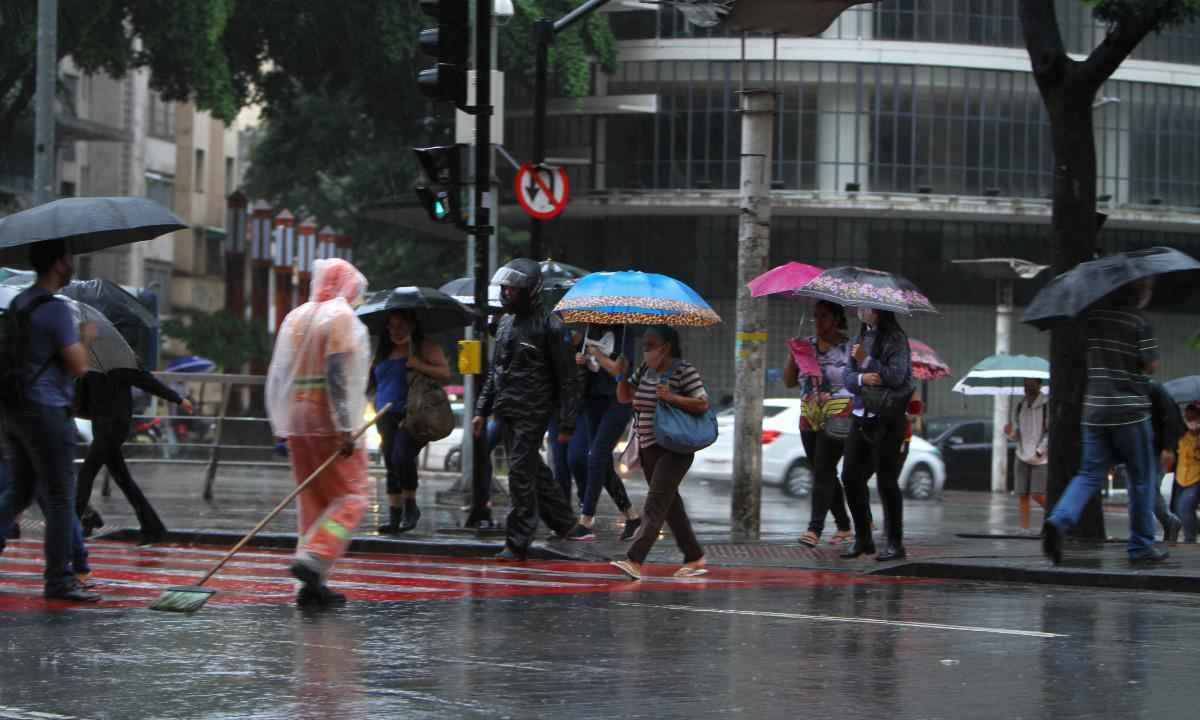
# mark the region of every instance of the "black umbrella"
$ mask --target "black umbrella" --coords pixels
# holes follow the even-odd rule
[[[540,262],[540,266],[544,287],[549,289],[568,287],[576,280],[590,274],[590,271],[575,266],[549,259]]]
[[[443,284],[438,290],[469,307],[474,307],[474,294],[475,290],[473,277],[461,277]],[[488,308],[489,314],[502,311],[499,286],[488,285]]]
[[[474,314],[472,310],[445,293],[431,288],[410,286],[403,286],[375,294],[355,312],[375,335],[384,331],[388,315],[395,311],[409,311],[415,313],[422,332],[431,333],[465,327],[473,322]]]
[[[93,252],[111,247],[147,240],[188,227],[174,213],[156,202],[140,197],[74,197],[57,200],[16,213],[0,219],[0,263],[23,262],[28,260],[28,246],[42,241],[67,240],[71,252],[76,254]]]
[[[1200,402],[1200,375],[1194,375],[1178,378],[1167,382],[1162,385],[1175,401],[1180,404],[1188,404],[1196,402]]]
[[[139,362],[130,345],[107,317],[96,308],[60,294],[57,297],[68,305],[78,325],[90,323],[96,327],[96,338],[88,347],[90,369],[103,372],[119,369],[138,369]],[[22,289],[4,284],[0,289],[0,310],[6,311],[15,297],[22,292]]]
[[[1043,330],[1073,319],[1100,300],[1130,283],[1149,277],[1200,270],[1200,262],[1181,252],[1168,247],[1156,247],[1150,249],[1120,253],[1082,263],[1069,271],[1058,276],[1038,292],[1026,310],[1022,320]],[[1156,294],[1169,295],[1168,288],[1156,288]],[[1182,276],[1188,280],[1192,277]]]
[[[795,295],[833,302],[846,307],[863,307],[896,312],[907,316],[918,311],[936,313],[937,311],[928,299],[912,282],[897,274],[862,267],[843,266],[827,269],[794,292]]]

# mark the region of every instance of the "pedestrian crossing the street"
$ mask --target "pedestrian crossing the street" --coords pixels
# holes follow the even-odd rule
[[[458,599],[639,591],[664,592],[713,588],[728,589],[771,586],[845,585],[891,581],[844,573],[786,569],[710,568],[707,575],[696,578],[674,578],[674,565],[648,566],[642,581],[634,583],[605,562],[530,561],[519,565],[489,560],[412,555],[350,554],[337,564],[329,586],[347,595],[351,602],[442,601]],[[220,548],[168,545],[141,548],[125,543],[100,541],[89,545],[93,579],[105,600],[94,607],[135,607],[149,604],[165,587],[192,584],[225,552]],[[287,569],[292,555],[283,550],[255,549],[238,553],[208,585],[218,591],[208,605],[287,604],[293,603],[297,586]],[[0,558],[0,611],[81,606],[42,599],[42,544],[35,540],[12,541]]]

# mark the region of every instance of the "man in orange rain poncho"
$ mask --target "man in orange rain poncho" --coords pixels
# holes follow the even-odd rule
[[[299,484],[335,453],[341,454],[298,498],[299,541],[291,573],[303,583],[297,598],[298,605],[320,607],[343,603],[346,597],[329,589],[326,582],[333,565],[346,548],[367,507],[368,467],[366,448],[355,445],[351,434],[364,415],[370,348],[367,328],[356,318],[353,307],[362,301],[368,283],[352,264],[338,258],[315,261],[310,300],[287,315],[278,333],[266,385],[267,413],[276,436],[286,438],[294,476]]]

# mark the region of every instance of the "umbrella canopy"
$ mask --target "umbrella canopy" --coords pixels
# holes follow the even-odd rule
[[[934,349],[921,341],[909,338],[912,369],[914,378],[920,380],[935,380],[949,377],[952,373],[950,368]]]
[[[73,281],[59,292],[64,295],[93,307],[103,313],[141,357],[149,357],[156,349],[152,346],[157,342],[158,318],[133,295],[115,283],[101,279]]]
[[[539,262],[542,275],[543,286],[549,288],[561,286],[568,286],[577,280],[590,274],[590,271],[575,266],[549,259]]]
[[[186,356],[172,361],[165,367],[165,372],[180,373],[212,373],[216,368],[216,363],[210,359],[199,356]]]
[[[432,288],[412,286],[401,286],[390,290],[377,293],[357,309],[356,313],[373,334],[379,334],[384,331],[388,317],[392,312],[403,311],[413,312],[423,332],[430,333],[465,327],[473,322],[474,314],[472,310],[445,293]]]
[[[815,349],[811,342],[797,338],[792,338],[787,342],[790,354],[798,370],[801,375],[818,377],[822,375]]]
[[[1073,319],[1086,309],[1125,285],[1149,277],[1200,270],[1200,262],[1181,252],[1167,247],[1156,247],[1150,249],[1120,253],[1079,264],[1071,270],[1056,277],[1037,294],[1027,308],[1022,320],[1043,330]]]
[[[137,357],[128,343],[114,325],[96,308],[60,294],[55,297],[66,303],[78,325],[90,323],[96,327],[96,339],[88,346],[89,366],[92,370],[103,372],[124,368],[129,369],[136,369],[140,366]],[[22,289],[8,285],[0,285],[0,309],[6,311],[15,297],[21,293]]]
[[[792,261],[774,268],[753,279],[748,285],[753,297],[758,297],[797,290],[822,273],[823,269],[813,265]]]
[[[849,266],[827,269],[801,288],[795,291],[797,295],[830,301],[848,307],[864,307],[910,315],[914,312],[937,312],[926,296],[912,283],[902,276],[872,269]]]
[[[165,207],[147,198],[135,197],[71,197],[57,200],[16,213],[0,219],[0,262],[24,262],[29,258],[28,246],[43,241],[66,239],[73,254],[93,252],[111,247],[152,239],[167,233],[186,228],[186,224]]]
[[[474,307],[474,279],[470,277],[461,277],[446,283],[437,289],[448,296],[469,307]],[[500,289],[498,285],[488,285],[488,305],[489,313],[498,312],[502,309],[500,297]]]
[[[669,276],[637,271],[592,273],[577,281],[555,308],[568,323],[577,323],[653,325],[658,324],[695,327],[709,326],[722,322],[718,314],[689,286]]]
[[[1049,388],[1050,367],[1048,361],[1040,357],[1020,355],[993,355],[976,364],[954,387],[953,391],[968,395],[986,395],[990,396],[1007,395],[1015,396],[1024,394],[1024,379],[1037,379],[1043,381],[1042,394],[1048,394]]]
[[[31,285],[36,279],[36,272],[5,267],[0,269],[0,282],[7,284],[22,285]]]
[[[1175,401],[1180,404],[1188,404],[1196,402],[1200,402],[1200,375],[1194,375],[1179,378],[1166,382],[1163,386]]]

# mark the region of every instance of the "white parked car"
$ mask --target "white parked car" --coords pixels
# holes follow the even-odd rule
[[[802,412],[801,400],[792,398],[764,399],[763,418],[763,483],[770,485],[780,485],[786,494],[801,497],[809,495],[813,482],[813,473],[800,438],[799,425]],[[923,500],[941,496],[945,481],[945,467],[939,450],[922,438],[913,436],[899,482],[907,497]],[[717,415],[720,434],[715,444],[697,453],[690,474],[698,478],[725,481],[732,481],[734,410],[728,409]]]

